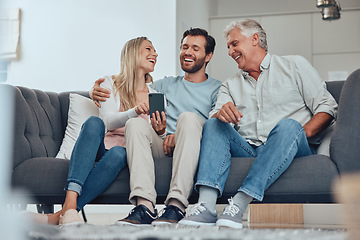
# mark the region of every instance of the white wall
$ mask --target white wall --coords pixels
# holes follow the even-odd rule
[[[251,0],[214,0],[216,5],[217,10],[215,16],[239,16],[237,15],[269,14],[289,12],[318,11],[321,17],[320,10],[316,8],[316,0]],[[360,7],[360,0],[337,0],[340,4],[343,9],[355,8]]]
[[[223,33],[224,28],[232,21],[244,18],[251,18],[260,22],[267,33],[268,44],[270,53],[278,55],[301,55],[308,59],[319,73],[324,80],[337,80],[332,78],[331,72],[337,72],[344,73],[345,77],[353,71],[360,67],[360,0],[344,0],[340,1],[344,9],[341,12],[341,19],[332,22],[322,20],[320,11],[315,7],[316,1],[314,0],[309,5],[309,1],[281,0],[266,1],[256,0],[251,1],[241,0],[218,0],[216,14],[210,17],[210,32],[217,40],[217,49],[209,69],[211,76],[222,81],[231,76],[238,71],[236,64],[227,54],[226,42]]]
[[[216,10],[217,5],[216,0],[177,0],[176,12],[177,14],[177,29],[176,46],[177,56],[179,56],[180,50],[180,42],[184,31],[188,30],[190,27],[197,28],[202,28],[208,30],[209,28],[209,20],[210,16],[216,14],[217,8]],[[182,72],[179,61],[177,61],[177,72],[179,75],[183,73]]]
[[[176,34],[176,0],[79,0],[33,0],[29,1],[19,0],[2,0],[2,8],[21,8],[20,60],[11,62],[8,75],[8,83],[18,85],[50,91],[60,92],[67,90],[86,90],[90,88],[95,80],[102,76],[118,73],[120,53],[122,47],[127,40],[140,36],[147,36],[153,43],[159,55],[157,65],[153,74],[154,79],[176,74],[176,51],[174,47]]]

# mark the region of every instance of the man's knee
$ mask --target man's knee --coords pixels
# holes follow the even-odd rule
[[[204,120],[199,116],[195,113],[191,112],[185,112],[179,115],[176,126],[176,132],[183,131],[195,133],[196,132],[200,132],[202,131],[202,127],[204,123]]]
[[[128,131],[134,131],[142,129],[149,126],[149,124],[145,119],[141,118],[132,118],[128,120],[125,125],[125,132]]]
[[[207,120],[204,125],[204,130],[206,129],[213,130],[218,128],[226,124],[228,124],[221,121],[216,118],[211,118]]]
[[[296,135],[299,130],[303,129],[302,125],[297,121],[296,120],[287,118],[280,121],[279,122],[275,127],[274,129],[276,129],[278,131],[283,131],[287,133],[290,133],[292,130]]]
[[[297,121],[293,119],[287,118],[285,119],[280,120],[278,124],[277,125],[278,127],[285,128],[298,128],[302,127],[300,123]]]
[[[149,128],[151,128],[151,125],[145,119],[141,118],[132,118],[127,121],[125,125],[125,137],[126,141],[130,140],[131,139],[135,139],[145,137],[149,132]]]
[[[196,121],[200,121],[198,120],[201,119],[196,113],[190,112],[184,112],[180,114],[177,121],[178,126],[180,124],[193,124],[195,120]]]

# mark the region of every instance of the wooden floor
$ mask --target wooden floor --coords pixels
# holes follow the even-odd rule
[[[248,223],[260,223],[281,224],[304,224],[303,209],[303,204],[250,204],[249,209],[249,216]]]

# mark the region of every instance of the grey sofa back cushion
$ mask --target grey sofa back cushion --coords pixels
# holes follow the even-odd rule
[[[52,92],[48,93],[38,90],[33,90],[23,87],[15,87],[15,105],[16,113],[15,111],[14,162],[14,168],[23,161],[30,158],[41,157],[55,157],[63,138],[63,134],[60,111],[60,103],[57,93]]]
[[[344,82],[345,81],[329,81],[331,82],[326,82],[327,89],[332,95],[338,104],[339,102],[340,96]]]
[[[360,171],[360,68],[351,74],[345,82],[340,96],[338,112],[338,116],[335,129],[333,133],[330,145],[330,157],[337,165],[340,172],[341,173],[356,171]]]

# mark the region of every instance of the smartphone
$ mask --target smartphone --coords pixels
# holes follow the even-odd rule
[[[158,111],[161,117],[161,112],[164,111],[165,108],[164,103],[164,94],[160,93],[149,93],[149,104],[150,118],[152,117],[152,113],[155,113],[156,116],[156,113],[154,112]]]

